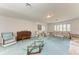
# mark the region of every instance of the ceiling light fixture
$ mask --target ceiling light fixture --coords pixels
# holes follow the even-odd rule
[[[58,19],[55,20],[58,21]]]
[[[52,16],[48,15],[47,14],[47,18],[50,18]]]
[[[30,3],[26,3],[26,5],[24,6],[31,7],[31,4]]]
[[[45,17],[47,18],[51,18],[53,15],[54,14],[49,14]]]

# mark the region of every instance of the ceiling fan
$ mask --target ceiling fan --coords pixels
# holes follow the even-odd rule
[[[26,7],[30,7],[33,6],[29,3],[26,3],[25,5]]]

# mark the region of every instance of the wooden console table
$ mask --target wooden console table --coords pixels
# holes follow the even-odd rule
[[[21,32],[17,32],[17,41],[27,39],[31,38],[31,31],[19,31]]]

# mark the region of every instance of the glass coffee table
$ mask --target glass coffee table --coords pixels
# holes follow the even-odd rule
[[[44,41],[39,40],[35,40],[37,41],[34,41],[31,45],[27,46],[27,55],[33,54],[40,53],[44,45]]]

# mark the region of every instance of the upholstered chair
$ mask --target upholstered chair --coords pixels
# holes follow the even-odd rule
[[[1,39],[2,37],[1,41],[2,39],[2,46],[4,46],[5,47],[16,43],[16,40],[14,35],[13,32],[3,32],[5,33],[1,33]]]

